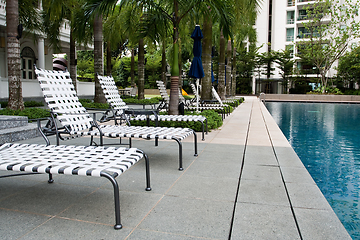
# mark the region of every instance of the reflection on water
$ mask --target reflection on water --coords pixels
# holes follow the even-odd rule
[[[293,103],[267,102],[266,106],[273,117],[313,178],[343,224],[353,239],[360,239],[360,209],[359,202],[360,198],[359,194],[360,190],[360,105],[352,104],[305,103]]]

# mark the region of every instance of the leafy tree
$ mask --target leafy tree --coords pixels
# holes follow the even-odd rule
[[[162,56],[158,53],[160,52],[150,52],[145,55],[146,59],[146,66],[147,84],[146,84],[148,88],[152,87],[156,87],[156,81],[160,79],[161,77],[161,66]]]
[[[252,80],[252,76],[254,72],[256,63],[255,61],[258,49],[252,45],[251,44],[248,51],[243,44],[239,49],[239,53],[237,57],[236,62],[239,78],[238,84],[237,84],[239,88],[239,92],[245,94],[251,94],[252,90],[250,84]]]
[[[79,78],[79,80],[88,79],[93,79],[94,77],[94,58],[93,51],[78,51],[77,54],[77,74]]]
[[[345,82],[353,82],[360,83],[360,47],[355,48],[351,50],[353,51],[348,52],[342,56],[339,60],[338,69],[337,67],[338,73],[338,77],[340,78]]]
[[[47,35],[47,39],[54,50],[55,53],[59,53],[63,52],[62,50],[60,38],[61,36],[61,30],[64,24],[66,25],[70,25],[70,36],[69,69],[73,84],[76,90],[77,71],[76,60],[76,42],[85,44],[90,42],[91,37],[92,39],[92,34],[87,34],[84,38],[80,39],[75,27],[77,22],[76,18],[81,18],[84,14],[81,5],[85,2],[82,0],[65,0],[61,1],[55,0],[42,0],[44,12],[42,10],[42,14],[44,29],[44,31]],[[87,27],[83,29],[86,33],[90,32],[88,25]]]
[[[226,1],[216,0],[195,0],[177,1],[179,0],[171,1],[154,1],[156,0],[149,1],[145,0],[141,1],[127,0],[123,0],[119,2],[120,6],[123,6],[127,4],[135,4],[143,3],[146,10],[146,16],[156,17],[158,23],[162,23],[172,27],[173,31],[172,35],[173,49],[172,56],[173,54],[173,61],[171,65],[171,82],[170,99],[169,114],[178,115],[178,100],[179,72],[180,74],[179,65],[179,29],[181,21],[186,16],[194,11],[208,13],[209,6],[212,11],[220,16],[223,27],[228,31],[229,21],[225,6]],[[88,0],[90,8],[90,11],[99,11],[103,13],[111,11],[117,3],[117,0],[108,0],[104,1],[100,0]],[[141,33],[145,35],[148,33],[144,31]]]
[[[282,76],[283,80],[283,85],[286,90],[287,93],[288,91],[288,86],[289,76],[292,75],[295,61],[294,61],[290,51],[288,50],[282,50],[284,51],[277,52],[275,53],[276,59],[275,57],[275,61],[278,65],[279,70],[280,68],[280,75]]]
[[[304,39],[297,44],[298,52],[298,56],[305,62],[309,62],[315,65],[318,70],[319,68],[321,79],[321,87],[324,93],[327,86],[328,80],[327,74],[332,67],[335,61],[339,59],[346,51],[350,41],[360,36],[360,24],[357,18],[359,14],[358,12],[359,0],[353,1],[349,0],[345,0],[340,3],[339,1],[323,0],[324,1],[319,0],[305,8],[307,13],[306,19],[303,23],[304,27],[304,31],[298,35],[299,37]]]
[[[277,55],[274,51],[270,50],[268,52],[264,52],[258,55],[258,60],[260,65],[261,65],[263,71],[262,73],[267,76],[265,77],[269,80],[271,76],[271,75],[275,74],[272,72],[276,69],[273,67],[273,63],[276,61]]]

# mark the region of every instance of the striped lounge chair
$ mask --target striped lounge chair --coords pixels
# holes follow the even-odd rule
[[[138,110],[132,109],[132,111],[120,97],[118,89],[112,76],[105,76],[97,75],[102,89],[106,99],[111,109],[105,112],[102,118],[103,121],[110,120],[114,120],[116,125],[123,120],[128,122],[129,118],[126,114],[130,114],[134,116],[131,120],[147,120],[156,122],[161,121],[173,121],[200,122],[202,125],[202,140],[205,140],[205,133],[204,121],[206,125],[206,135],[208,131],[207,122],[207,118],[203,116],[193,115],[167,115],[157,114],[157,111],[151,110]]]
[[[39,127],[43,136],[56,135],[57,146],[59,141],[83,136],[90,136],[90,145],[95,144],[102,146],[104,145],[103,138],[129,138],[128,146],[131,147],[131,138],[154,139],[157,145],[158,139],[173,140],[177,142],[179,147],[179,170],[183,170],[182,163],[182,140],[191,135],[194,135],[194,140],[195,156],[197,156],[197,138],[196,134],[193,130],[188,128],[158,127],[151,127],[119,125],[99,125],[95,120],[95,112],[93,119],[79,101],[68,71],[63,72],[59,71],[46,70],[35,68],[35,72],[44,96],[45,101],[51,111],[51,118],[45,127]],[[94,138],[99,137],[99,143],[95,143]]]

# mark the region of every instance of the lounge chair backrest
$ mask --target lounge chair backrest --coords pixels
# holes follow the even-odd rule
[[[167,94],[166,88],[163,82],[161,81],[156,81],[158,88],[160,92],[161,97],[163,98],[165,102],[169,103],[170,98],[169,97],[168,92]]]
[[[184,96],[182,95],[182,91],[179,87],[179,102],[185,103],[186,102]]]
[[[119,111],[119,114],[122,114],[124,109],[125,110],[129,108],[128,107],[125,102],[121,99],[119,92],[119,91],[112,76],[104,76],[98,75],[98,79],[101,86],[106,99],[107,99],[108,104],[110,104],[112,108],[113,108],[118,111]]]
[[[196,94],[196,88],[195,84],[191,83],[190,84],[191,88],[194,95]]]
[[[223,103],[221,99],[216,91],[214,87],[212,87],[212,93],[213,97],[215,97],[218,102],[222,105],[223,105]]]
[[[79,101],[74,87],[68,71],[56,71],[46,70],[40,69],[35,67],[35,72],[41,88],[45,101],[50,109],[57,117],[63,127],[67,127],[71,134],[90,128],[93,120]]]

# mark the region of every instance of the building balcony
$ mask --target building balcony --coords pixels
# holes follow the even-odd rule
[[[295,0],[288,0],[288,4],[287,5],[288,7],[295,6]]]
[[[286,40],[287,42],[291,42],[294,41],[294,36],[286,36]]]
[[[303,3],[310,2],[314,2],[314,0],[297,0],[298,3]]]

